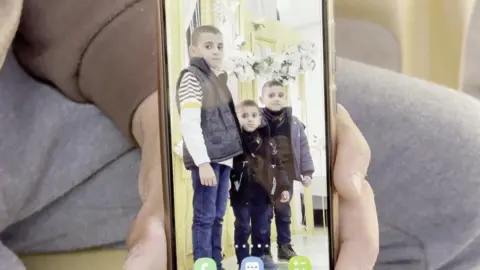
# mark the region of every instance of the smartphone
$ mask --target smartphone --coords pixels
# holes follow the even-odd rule
[[[335,145],[335,65],[333,0],[313,0],[298,2],[282,0],[158,0],[158,86],[162,174],[164,184],[168,262],[168,270],[209,269],[334,269],[337,250],[336,198],[332,182]]]

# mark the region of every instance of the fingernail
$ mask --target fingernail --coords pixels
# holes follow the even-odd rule
[[[355,173],[350,179],[351,184],[352,184],[359,194],[361,193],[361,189],[362,181],[363,181],[362,177],[359,173]]]

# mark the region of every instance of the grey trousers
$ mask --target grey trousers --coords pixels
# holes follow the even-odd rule
[[[345,60],[340,60],[337,77],[339,102],[345,105],[369,142],[372,150],[372,159],[369,178],[375,192],[381,228],[381,250],[376,270],[418,270],[423,269],[468,270],[480,268],[480,166],[480,102],[464,94],[422,81],[409,78],[387,71]],[[25,198],[18,202],[9,224],[0,236],[4,246],[0,246],[0,270],[12,270],[23,269],[8,251],[7,247],[17,252],[36,252],[77,249],[95,246],[109,245],[121,242],[126,234],[129,224],[139,206],[136,178],[138,171],[139,153],[125,145],[121,148],[112,144],[111,162],[104,162],[102,166],[89,167],[92,175],[85,180],[79,180],[49,200],[41,199],[50,197],[48,188],[38,188],[35,192],[36,204]],[[38,187],[60,185],[65,178],[56,179],[56,173],[52,170],[35,173]],[[5,149],[11,150],[7,144],[0,140],[0,162],[10,157]],[[18,75],[18,80],[10,80],[0,72],[0,93],[2,93],[2,80],[20,84],[20,77],[24,82],[26,75]],[[14,90],[28,92],[32,87],[43,88],[47,87],[30,82],[28,86],[17,86]],[[0,203],[11,197],[4,191],[0,196]],[[93,140],[102,140],[101,135],[93,130]],[[43,90],[45,95],[59,96],[56,92]],[[87,158],[96,152],[92,151],[82,155]],[[0,188],[5,187],[2,179]],[[8,176],[11,182],[15,176]],[[0,122],[0,131],[4,128]],[[67,168],[76,168],[67,164]],[[37,211],[31,211],[33,205]]]
[[[465,270],[480,269],[480,102],[465,94],[418,80],[412,79],[383,70],[348,61],[339,61],[338,84],[338,98],[347,108],[369,143],[372,151],[372,159],[368,178],[375,192],[380,224],[381,251],[376,269],[395,270],[433,269],[452,270]]]

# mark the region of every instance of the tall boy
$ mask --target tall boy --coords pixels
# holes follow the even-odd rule
[[[235,114],[235,109],[230,92],[225,82],[221,82],[217,76],[217,71],[224,57],[223,46],[223,38],[221,33],[215,26],[205,25],[195,29],[192,35],[192,44],[189,49],[190,57],[190,66],[181,72],[177,85],[177,106],[180,111],[180,122],[184,145],[183,160],[186,168],[191,171],[193,186],[193,217],[192,232],[193,254],[194,260],[201,258],[212,258],[216,261],[218,269],[222,269],[222,224],[225,213],[228,196],[230,173],[234,157],[243,152],[239,130],[239,124]]]
[[[305,133],[304,126],[297,117],[293,116],[291,107],[287,107],[287,94],[282,82],[272,80],[265,83],[262,89],[261,101],[265,106],[263,113],[269,124],[272,136],[278,147],[279,154],[285,162],[287,172],[290,181],[302,181],[304,186],[310,185],[312,176],[314,172],[314,166],[309,147],[307,137]],[[297,255],[291,244],[291,233],[290,229],[291,219],[291,209],[290,204],[285,204],[280,207],[274,209],[277,232],[278,258],[288,260]]]
[[[272,259],[269,251],[270,241],[271,214],[272,206],[276,207],[289,202],[291,186],[282,162],[277,156],[277,148],[271,137],[268,123],[262,120],[261,110],[254,100],[244,100],[237,107],[237,114],[242,130],[241,135],[244,147],[244,154],[234,158],[234,164],[231,176],[232,185],[230,191],[230,198],[235,218],[234,229],[234,237],[238,266],[247,257],[251,255],[262,259],[265,269],[272,270],[278,269]],[[248,242],[250,235],[252,247],[251,252]]]

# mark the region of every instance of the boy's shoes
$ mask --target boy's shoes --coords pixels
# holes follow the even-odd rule
[[[294,257],[298,255],[296,253],[293,249],[292,245],[290,244],[284,244],[278,246],[278,259],[289,260]]]
[[[270,255],[267,254],[260,257],[263,262],[265,270],[277,270],[278,268],[277,266]]]

